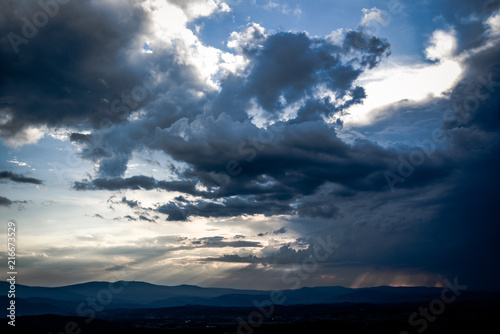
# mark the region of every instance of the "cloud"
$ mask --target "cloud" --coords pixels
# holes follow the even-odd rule
[[[348,32],[342,46],[334,46],[322,39],[310,38],[304,34],[280,33],[268,36],[254,23],[243,34],[232,34],[231,46],[244,53],[248,63],[246,70],[238,74],[228,74],[220,79],[222,90],[218,93],[207,92],[203,100],[191,93],[202,88],[191,69],[165,65],[171,75],[187,85],[182,91],[172,85],[170,80],[160,81],[155,88],[168,92],[145,106],[145,112],[143,118],[116,126],[108,132],[101,133],[99,141],[103,144],[96,147],[87,135],[72,136],[72,140],[84,146],[81,157],[99,163],[99,176],[121,176],[126,170],[126,165],[134,150],[142,145],[154,150],[163,150],[177,160],[190,163],[188,155],[202,151],[201,146],[205,147],[216,143],[198,143],[194,139],[207,135],[194,128],[201,125],[212,127],[214,142],[223,132],[227,132],[228,143],[240,143],[248,137],[255,137],[260,129],[254,126],[259,120],[249,116],[247,112],[253,102],[266,111],[270,125],[280,119],[293,119],[293,113],[298,112],[296,123],[330,117],[350,106],[361,102],[364,96],[362,88],[353,86],[354,81],[366,67],[374,67],[381,59],[389,54],[388,42],[360,32]],[[209,156],[212,152],[205,154],[206,158],[218,163],[237,149],[233,146],[229,151],[215,160]],[[206,98],[212,98],[212,102],[204,107]],[[186,131],[194,131],[188,136],[181,134]],[[291,110],[288,105],[296,105],[297,110]],[[159,110],[170,110],[170,112],[159,112]],[[288,58],[287,62],[282,61],[283,57]],[[224,123],[228,124],[223,128],[219,127]],[[205,109],[204,113],[194,112]],[[230,129],[241,128],[238,132]]]
[[[420,195],[426,200],[414,205],[422,212],[429,210],[432,214],[421,221],[423,225],[418,228],[411,224],[413,213],[396,210],[387,201],[390,197],[383,201],[386,210],[379,217],[380,223],[399,219],[408,230],[408,235],[392,223],[391,240],[398,240],[389,254],[378,254],[375,259],[367,255],[357,258],[365,263],[376,263],[386,266],[390,261],[395,267],[411,262],[413,267],[447,276],[458,275],[477,287],[495,286],[491,277],[498,275],[498,268],[492,265],[495,261],[491,255],[499,252],[497,244],[492,236],[498,234],[498,224],[494,223],[494,201],[498,201],[498,193],[494,190],[498,185],[497,171],[500,164],[499,158],[500,140],[498,133],[500,119],[497,111],[500,106],[500,100],[496,93],[500,84],[499,47],[495,37],[489,33],[489,25],[481,22],[488,22],[496,13],[487,14],[477,10],[481,15],[480,30],[473,38],[456,26],[456,51],[469,42],[468,49],[458,54],[449,51],[455,48],[450,35],[439,32],[445,43],[432,50],[436,60],[452,56],[460,59],[461,71],[459,79],[445,95],[438,97],[429,97],[419,103],[412,102],[393,105],[384,119],[380,117],[370,126],[365,126],[361,130],[372,138],[383,139],[374,135],[391,127],[404,132],[393,136],[390,145],[402,151],[401,141],[406,140],[409,146],[423,147],[432,143],[432,152],[441,156],[429,156],[425,158],[427,167],[433,168],[425,171],[416,166],[415,173],[404,182],[419,182],[416,173],[437,173],[431,188],[424,187],[410,196],[406,191],[412,188],[401,189],[394,194],[400,203]],[[346,236],[343,240],[358,240],[357,247],[367,242],[369,233],[362,237],[363,232],[352,229],[348,232],[355,237],[351,239]],[[365,230],[375,222],[366,213],[367,220],[361,223]],[[343,203],[341,212],[349,217],[355,216],[354,210],[348,210]],[[442,141],[431,139],[436,132],[444,134]],[[420,249],[428,255],[421,252],[419,258],[414,257],[413,249]],[[470,197],[475,193],[481,193],[481,200]],[[378,204],[377,195],[369,202]],[[421,237],[425,239],[425,246],[418,241]],[[455,257],[456,262],[442,262]],[[344,242],[344,255],[348,244]],[[359,192],[356,200],[362,200]],[[336,223],[344,221],[341,216]],[[412,132],[406,136],[405,132]]]
[[[268,36],[265,32],[265,30],[262,26],[257,23],[251,23],[245,31],[241,32],[232,32],[228,41],[227,46],[234,49],[239,53],[248,56],[255,54],[259,49],[263,47],[264,42]]]
[[[208,248],[223,248],[227,247],[242,248],[248,247],[255,248],[263,246],[260,242],[254,241],[246,241],[242,240],[232,241],[228,241],[223,237],[215,236],[217,237],[208,237],[196,239],[190,242],[197,247]]]
[[[140,215],[139,218],[139,220],[144,221],[151,222],[155,222],[154,220],[150,219],[147,217],[143,215]]]
[[[276,264],[292,264],[301,263],[304,259],[312,257],[314,253],[314,248],[311,244],[307,249],[302,249],[296,250],[290,247],[290,245],[283,245],[269,254],[261,257],[254,255],[242,256],[234,254],[226,254],[220,257],[214,258],[205,258],[200,261],[217,262],[246,263]]]
[[[35,127],[37,126],[28,126],[21,129],[13,135],[9,136],[3,139],[5,145],[16,149],[22,146],[29,144],[33,144],[37,143],[40,139],[44,137],[44,132],[46,128],[45,126]],[[0,125],[0,137],[5,133],[10,135],[9,130],[3,129],[2,130]]]
[[[374,67],[381,59],[389,54],[389,44],[385,41],[358,31],[347,32],[341,46],[335,46],[320,38],[311,38],[303,33],[278,33],[268,36],[260,26],[253,24],[242,33],[232,33],[230,45],[245,56],[248,61],[247,69],[243,73],[227,75],[221,79],[221,91],[213,96],[213,101],[204,108],[205,112],[192,114],[183,110],[199,109],[186,105],[190,101],[197,107],[198,99],[186,98],[177,103],[178,115],[164,123],[159,117],[165,117],[153,109],[145,114],[145,119],[119,125],[101,137],[104,144],[102,150],[92,149],[93,135],[73,134],[70,139],[83,145],[82,157],[99,162],[99,178],[74,183],[74,189],[81,190],[159,189],[179,192],[207,199],[222,198],[219,203],[202,200],[194,203],[168,203],[161,206],[158,211],[168,215],[168,220],[185,220],[190,216],[221,217],[262,214],[269,215],[293,213],[292,202],[313,193],[325,182],[340,182],[350,188],[379,187],[383,185],[382,172],[387,166],[384,159],[394,154],[369,143],[359,143],[350,147],[337,138],[334,128],[326,121],[350,106],[361,103],[365,96],[362,88],[353,84],[364,69]],[[160,181],[148,176],[137,175],[126,178],[122,177],[133,149],[142,146],[163,151],[177,161],[185,163],[189,166],[183,173],[178,173],[179,181]],[[307,209],[303,204],[299,209],[301,216],[318,215],[333,217],[335,211]],[[265,111],[262,116],[252,116],[246,112],[252,104]],[[267,117],[267,127],[258,126],[259,117]],[[229,164],[236,166],[230,172],[238,172],[233,178],[227,174]],[[368,162],[368,156],[381,163]],[[370,175],[373,181],[360,181]],[[342,126],[338,121],[333,126]]]
[[[129,64],[126,53],[133,48],[137,37],[145,31],[145,12],[128,0],[128,5],[118,8],[106,7],[110,2],[92,5],[88,3],[72,2],[60,6],[58,14],[51,18],[46,25],[38,29],[36,33],[19,46],[19,52],[15,53],[9,39],[5,38],[0,41],[0,52],[2,56],[2,64],[0,74],[4,79],[1,84],[3,102],[0,107],[8,116],[8,122],[0,124],[0,133],[7,145],[18,147],[23,144],[35,142],[43,136],[43,126],[55,127],[67,125],[76,126],[83,122],[98,128],[103,126],[102,121],[121,122],[123,114],[113,113],[109,104],[101,102],[104,98],[112,102],[123,92],[137,86],[141,78],[135,66],[123,66]],[[16,13],[21,17],[31,17],[40,9],[37,2],[23,2],[22,4],[1,0],[5,13]],[[0,35],[5,36],[13,31],[22,37],[23,23],[14,15],[5,15],[0,26]],[[108,82],[106,86],[101,84],[103,78]],[[96,30],[88,30],[90,25]],[[103,66],[95,67],[96,62]],[[75,20],[75,15],[81,19]]]
[[[360,23],[360,26],[364,28],[369,27],[375,23],[377,23],[383,26],[387,26],[390,22],[390,14],[375,7],[374,7],[370,9],[362,8],[363,15],[362,19]]]
[[[208,197],[208,193],[196,189],[196,182],[190,180],[180,181],[175,181],[157,180],[151,177],[140,175],[127,178],[100,178],[92,180],[85,180],[74,183],[73,188],[80,191],[97,190],[108,190],[112,191],[129,189],[132,190],[137,190],[141,189],[145,190],[160,189],[171,191],[181,192],[187,194],[206,196]],[[122,197],[122,202],[130,206],[139,204],[135,201],[129,201]]]
[[[425,103],[430,99],[444,97],[455,87],[464,73],[465,65],[461,56],[457,55],[458,45],[457,31],[452,27],[447,30],[435,30],[429,40],[425,52],[427,59],[437,62],[433,64],[396,60],[385,62],[373,70],[360,75],[356,83],[364,88],[366,96],[362,104],[354,104],[347,109],[347,113],[340,118],[347,127],[356,126],[368,126],[386,117],[393,110],[399,110],[404,107],[406,103]]]
[[[302,13],[301,7],[297,5],[297,7],[293,10],[291,10],[289,6],[286,4],[281,5],[279,2],[269,1],[263,8],[268,11],[279,10],[282,14],[287,15],[291,13],[298,18]]]
[[[300,202],[298,209],[298,213],[299,217],[309,217],[318,218],[333,219],[337,217],[340,213],[340,209],[333,203],[335,200],[334,198],[326,196],[308,196]]]
[[[12,160],[7,161],[7,162],[15,164],[21,167],[31,167],[28,163],[19,161],[18,162],[17,158],[15,158]]]
[[[429,98],[442,97],[455,86],[463,73],[463,67],[459,62],[452,60],[445,60],[436,64],[408,64],[395,61],[381,66],[370,73],[360,76],[358,84],[364,87],[366,94],[366,98],[362,104],[350,106],[345,116],[340,118],[347,127],[356,126],[368,126],[385,117],[384,112],[403,109],[408,103],[425,103]],[[383,94],[388,91],[392,94]]]
[[[104,270],[109,271],[119,271],[126,270],[128,267],[128,265],[115,265],[108,267]]]
[[[222,204],[210,202],[201,202],[194,204],[178,204],[172,202],[159,207],[158,212],[168,215],[167,221],[186,221],[190,216],[211,217],[231,217],[243,215],[250,215],[263,214],[267,216],[286,214],[292,213],[292,209],[288,204],[277,201],[259,201],[249,198],[245,199],[235,198],[229,198],[224,200]]]
[[[214,13],[219,12],[221,13],[230,12],[229,6],[224,2],[219,0],[213,1],[196,0],[192,1],[175,0],[168,0],[168,2],[173,4],[181,8],[183,12],[187,17],[188,20],[191,21],[202,16],[209,16]],[[152,2],[156,4],[158,2]]]
[[[486,20],[485,25],[486,25],[488,34],[492,37],[499,37],[500,35],[500,11],[498,11],[492,15]]]
[[[264,8],[268,10],[275,9],[273,8],[278,8],[280,5],[278,3],[271,1],[269,1],[267,5]]]
[[[456,32],[452,29],[446,31],[442,30],[438,30],[434,31],[430,40],[430,45],[426,48],[425,52],[427,59],[432,60],[439,60],[439,61],[451,58],[453,57],[457,49]]]
[[[1,171],[0,174],[0,179],[8,179],[14,182],[21,183],[38,184],[36,185],[43,184],[41,180],[34,178],[25,177],[19,174],[17,174],[7,171]]]
[[[0,197],[0,206],[8,207],[12,205],[13,203],[12,201],[5,197],[1,196]]]
[[[286,228],[283,227],[279,229],[272,232],[275,235],[280,234],[284,234],[288,232]]]
[[[470,24],[476,22],[477,22],[480,20],[478,16],[475,12],[473,12],[468,15],[469,16],[463,17],[459,17],[460,23],[465,25]]]
[[[284,227],[281,228],[272,232],[260,233],[257,235],[261,237],[263,236],[270,235],[275,235],[284,234],[288,233],[288,230]]]
[[[392,280],[412,282],[407,276],[412,275],[425,284],[433,284],[443,276],[461,275],[464,279],[478,287],[495,287],[494,277],[498,275],[494,257],[499,251],[494,235],[498,235],[494,203],[498,201],[498,176],[500,140],[498,134],[500,123],[497,111],[500,105],[496,92],[500,84],[498,57],[500,49],[488,30],[490,26],[486,24],[480,34],[483,39],[463,54],[458,53],[465,40],[459,40],[460,32],[455,37],[456,46],[432,50],[443,65],[448,57],[460,57],[459,81],[449,86],[446,95],[428,96],[418,103],[410,102],[395,104],[386,116],[375,121],[383,128],[389,125],[397,126],[406,122],[402,131],[413,131],[408,136],[408,142],[402,143],[405,134],[398,134],[387,150],[382,148],[370,160],[376,164],[383,161],[391,171],[390,159],[409,161],[411,152],[422,149],[431,142],[434,146],[424,160],[394,193],[384,191],[373,183],[371,187],[366,183],[377,172],[348,183],[345,173],[340,181],[331,179],[307,192],[295,192],[294,208],[300,213],[301,205],[305,213],[303,217],[292,218],[298,230],[304,234],[323,235],[327,233],[337,236],[341,245],[338,251],[325,265],[329,273],[339,273],[348,268],[365,268],[354,281],[356,285],[375,284],[376,277],[389,282],[390,271],[379,272],[376,268],[386,267],[399,268],[420,268],[423,272],[411,274],[405,272],[391,273],[399,278]],[[284,180],[273,173],[273,166],[277,163],[280,168],[297,171],[302,170],[287,160],[281,164],[277,161],[270,164],[261,156],[272,156],[268,147],[278,145],[283,150],[288,127],[293,124],[298,138],[293,146],[298,150],[308,143],[317,149],[324,142],[327,152],[334,152],[333,147],[317,130],[318,142],[296,130],[301,127],[290,122],[279,134],[279,140],[268,143],[253,160],[265,167],[268,185]],[[210,262],[247,263],[249,270],[255,272],[258,264],[299,263],[302,254],[285,245],[283,249],[272,254],[229,254],[204,259]],[[381,131],[374,126],[358,129],[372,140],[362,141],[373,144],[374,130]],[[441,131],[446,134],[442,143],[432,142],[433,131]],[[335,224],[321,225],[322,218],[335,219]],[[356,146],[356,141],[350,149],[336,151],[351,155]],[[309,161],[307,165],[319,168],[322,163]],[[412,136],[419,128],[421,137],[416,140]],[[485,23],[496,13],[481,17]],[[353,170],[331,166],[330,170]],[[480,198],[470,198],[472,193],[481,194]],[[415,257],[414,249],[421,249],[419,256]],[[434,118],[431,124],[425,122],[427,117]],[[296,186],[288,180],[282,184]],[[359,151],[367,154],[368,146]],[[244,167],[239,177],[247,173]],[[433,80],[426,80],[429,86]]]
[[[138,207],[139,203],[138,201],[131,200],[127,200],[126,196],[125,198],[124,196],[121,201],[121,203],[123,203],[130,207],[130,208],[134,208]]]

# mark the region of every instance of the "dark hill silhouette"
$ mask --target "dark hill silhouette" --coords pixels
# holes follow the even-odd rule
[[[87,309],[88,298],[101,302],[105,310],[120,309],[149,309],[192,305],[226,307],[252,307],[256,304],[271,304],[271,291],[227,289],[221,288],[206,288],[190,285],[169,286],[157,285],[144,282],[126,282],[120,281],[115,283],[103,282],[91,282],[59,287],[33,287],[20,285],[16,285],[16,302],[18,315],[31,315],[52,314],[73,316],[78,315],[77,308]],[[333,287],[306,287],[295,290],[283,290],[278,293],[280,303],[284,305],[302,305],[352,303],[369,303],[374,304],[415,303],[429,301],[436,298],[440,298],[442,288],[417,287],[376,287],[355,289],[335,286]],[[499,293],[464,291],[459,300],[469,300],[492,301],[499,297]],[[8,282],[0,282],[0,289],[8,291]],[[0,296],[0,302],[8,304],[6,296]]]

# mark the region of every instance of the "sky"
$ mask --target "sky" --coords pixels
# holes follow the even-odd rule
[[[7,233],[7,221],[16,221],[18,284],[56,286],[92,281],[135,280],[167,285],[190,284],[208,287],[248,288],[265,290],[317,286],[442,286],[447,279],[477,290],[498,290],[500,155],[500,1],[429,0],[309,0],[80,0],[0,0],[0,210],[3,233]],[[3,249],[7,238],[0,238]]]

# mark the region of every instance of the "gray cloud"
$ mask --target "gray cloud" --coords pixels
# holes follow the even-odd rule
[[[19,174],[17,174],[7,171],[1,171],[0,174],[0,179],[8,179],[14,182],[21,183],[40,184],[44,183],[41,180],[34,178],[25,177]]]
[[[13,202],[7,198],[2,196],[0,196],[0,206],[4,206],[7,207],[11,206]]]
[[[135,36],[145,31],[145,14],[136,6],[129,2],[118,11],[104,6],[91,5],[87,2],[72,1],[59,7],[59,11],[45,26],[38,28],[31,26],[38,31],[20,46],[16,54],[8,38],[0,39],[0,52],[2,59],[0,67],[2,98],[0,108],[9,114],[10,121],[0,126],[2,137],[12,136],[29,125],[44,125],[55,126],[68,125],[79,126],[80,122],[86,122],[97,128],[103,127],[105,121],[114,123],[123,121],[127,113],[114,113],[107,101],[112,102],[123,93],[138,85],[144,74],[130,64],[126,64],[126,51],[134,47]],[[10,33],[15,33],[22,37],[24,27],[22,17],[30,18],[42,8],[34,1],[15,2],[2,0],[0,5],[3,9],[2,22],[0,26],[0,36],[6,36]]]
[[[381,58],[389,54],[388,42],[360,32],[346,34],[346,41],[342,47],[335,46],[322,39],[308,37],[304,34],[281,33],[270,36],[262,42],[263,47],[251,55],[250,71],[244,80],[239,76],[229,75],[221,81],[222,90],[218,95],[211,94],[207,97],[214,99],[204,113],[192,112],[201,108],[197,100],[189,97],[176,101],[159,98],[151,100],[145,107],[148,112],[146,119],[131,126],[124,124],[101,136],[103,147],[95,147],[93,137],[88,135],[72,134],[72,140],[84,146],[81,157],[100,162],[100,176],[120,176],[124,172],[132,149],[141,145],[165,151],[177,160],[186,162],[194,167],[192,175],[205,182],[211,173],[226,169],[227,161],[247,159],[247,153],[252,149],[240,146],[249,138],[256,138],[260,135],[271,136],[276,127],[265,131],[253,125],[245,111],[254,97],[261,106],[274,113],[273,118],[278,116],[279,109],[302,98],[308,100],[296,119],[292,119],[287,127],[297,126],[302,122],[317,121],[319,127],[323,122],[322,117],[338,113],[353,104],[360,103],[365,96],[362,88],[353,86],[354,80],[362,73],[363,69],[375,66]],[[334,106],[333,101],[326,99],[315,101],[310,98],[317,85],[325,85],[334,92],[352,97],[342,106]],[[197,85],[197,79],[188,69],[170,65],[169,71],[177,71],[182,82]],[[189,141],[179,137],[179,132],[192,131]],[[163,83],[155,88],[168,91],[172,89],[171,84]],[[160,67],[166,65],[166,61],[155,58]],[[200,133],[199,126],[211,129]],[[289,62],[280,61],[286,56]],[[347,61],[340,60],[348,54]],[[249,186],[248,180],[240,182]],[[327,129],[331,136],[333,129]],[[221,136],[227,138],[223,142]]]
[[[306,249],[296,250],[292,248],[288,245],[282,245],[274,254],[263,257],[260,257],[252,255],[247,256],[231,255],[224,255],[220,257],[214,258],[206,258],[201,261],[216,262],[250,263],[275,264],[294,264],[301,263],[305,259],[313,256],[314,252],[313,246],[311,245]]]
[[[288,204],[277,201],[257,201],[250,198],[240,199],[242,198],[226,198],[222,204],[210,202],[201,202],[194,204],[185,204],[172,202],[159,207],[158,212],[168,215],[167,220],[172,221],[186,221],[190,216],[213,217],[229,217],[241,215],[248,215],[263,214],[267,216],[292,213],[292,209]]]
[[[150,222],[155,222],[155,221],[143,215],[139,215],[139,220]]]
[[[124,196],[121,201],[121,203],[123,203],[130,207],[131,208],[135,208],[139,206],[139,202],[137,201],[131,200],[127,200],[126,196],[125,198]]]
[[[272,232],[260,233],[259,232],[258,236],[273,235],[285,234],[288,233],[288,230],[284,227],[281,228]]]

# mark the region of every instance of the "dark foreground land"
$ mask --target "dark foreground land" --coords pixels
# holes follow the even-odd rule
[[[351,303],[319,305],[267,306],[260,310],[256,307],[223,307],[189,306],[154,309],[126,309],[99,312],[97,319],[54,315],[23,316],[17,317],[15,329],[7,324],[7,320],[2,321],[1,332],[69,334],[83,334],[170,333],[250,334],[257,333],[267,334],[294,333],[399,333],[403,332],[414,333],[488,333],[497,331],[500,318],[500,302],[457,301],[446,305],[443,311],[435,309],[438,315],[430,313],[426,316],[418,314],[420,308],[429,308],[429,303],[383,304],[384,305]],[[413,326],[408,322],[409,316],[416,312]]]

